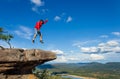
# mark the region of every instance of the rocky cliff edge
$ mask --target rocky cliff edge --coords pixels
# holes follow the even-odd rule
[[[48,51],[46,51],[38,49],[31,49],[27,50],[21,49],[0,49],[0,74],[11,75],[23,75],[30,74],[32,73],[32,69],[36,68],[34,67],[36,66],[52,60],[56,59],[56,54],[52,52]]]

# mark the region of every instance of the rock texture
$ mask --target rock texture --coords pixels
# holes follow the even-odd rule
[[[45,62],[50,61],[56,59],[56,55],[53,53],[49,51],[46,51],[35,49],[26,50],[22,49],[0,49],[0,72],[1,76],[0,74],[0,79],[28,79],[26,78],[31,79],[25,76],[29,76],[27,75],[32,74],[32,69],[36,68],[34,67],[36,66],[44,63]],[[34,79],[33,77],[32,79]]]

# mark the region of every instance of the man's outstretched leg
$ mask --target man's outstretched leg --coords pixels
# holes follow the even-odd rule
[[[34,43],[36,41],[34,41],[37,35],[38,34],[34,34],[34,36],[32,42]]]
[[[33,44],[35,41],[34,41],[37,35],[37,31],[38,30],[34,29],[34,35],[32,40]]]
[[[40,42],[43,43],[44,43],[42,39],[42,35],[41,32],[37,33],[40,35]]]
[[[43,43],[44,43],[42,39],[42,33],[40,36],[40,42]]]

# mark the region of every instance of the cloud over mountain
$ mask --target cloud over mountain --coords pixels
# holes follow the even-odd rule
[[[120,42],[116,40],[111,40],[109,41],[105,42],[107,43],[100,43],[96,46],[86,47],[82,47],[80,48],[81,52],[86,53],[108,53],[112,52],[116,53],[120,53]]]

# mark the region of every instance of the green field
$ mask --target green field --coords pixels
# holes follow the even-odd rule
[[[62,73],[67,74],[78,75],[78,76],[93,77],[99,79],[120,79],[120,62],[112,62],[104,64],[94,62],[92,63],[72,63],[68,64],[64,63],[52,64],[47,64],[39,66],[36,68],[43,69],[47,69],[54,74],[64,74]]]

